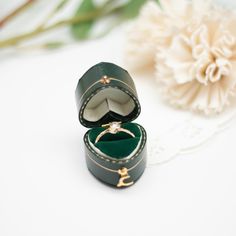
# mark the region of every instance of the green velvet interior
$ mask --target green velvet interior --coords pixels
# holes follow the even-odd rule
[[[119,132],[116,134],[109,134],[111,133],[106,134],[95,144],[96,137],[106,128],[99,127],[93,128],[89,131],[89,139],[94,145],[96,147],[102,152],[107,155],[114,158],[120,159],[124,158],[128,156],[134,151],[138,144],[140,140],[141,136],[141,131],[137,124],[133,123],[126,123],[121,125],[121,127],[130,131],[136,136],[134,137],[124,132]]]

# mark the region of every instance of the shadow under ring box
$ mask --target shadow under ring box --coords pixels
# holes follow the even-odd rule
[[[147,138],[145,129],[139,124],[131,122],[139,116],[141,109],[134,83],[128,72],[122,68],[114,64],[110,63],[102,62],[89,69],[79,80],[75,93],[79,120],[82,125],[90,129],[85,133],[84,138],[85,151],[87,166],[90,171],[96,178],[105,183],[119,188],[133,185],[144,172],[146,165],[146,142]],[[122,131],[115,133],[107,133],[101,136],[99,141],[96,140],[99,134],[114,124],[119,126],[127,132]]]

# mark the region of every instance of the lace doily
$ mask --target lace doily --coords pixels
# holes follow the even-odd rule
[[[231,123],[236,116],[236,111],[231,111],[214,118],[201,117],[191,114],[186,117],[181,121],[174,123],[174,122],[161,134],[157,136],[153,135],[149,135],[148,158],[148,166],[151,166],[165,163],[170,161],[180,154],[184,154],[195,151],[218,133],[226,129]]]

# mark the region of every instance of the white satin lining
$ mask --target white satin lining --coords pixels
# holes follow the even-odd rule
[[[127,94],[121,90],[114,88],[108,88],[101,91],[94,96],[92,98],[88,103],[85,109],[84,110],[83,117],[84,119],[89,121],[94,122],[100,119],[107,113],[110,111],[112,111],[122,116],[126,116],[130,114],[134,109],[135,108],[135,104],[132,98]]]

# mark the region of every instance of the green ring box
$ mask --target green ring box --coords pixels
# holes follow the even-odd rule
[[[146,166],[146,131],[141,125],[131,122],[137,118],[141,111],[141,108],[134,83],[128,72],[122,68],[112,63],[103,62],[93,66],[79,80],[75,93],[79,120],[82,125],[89,128],[84,137],[86,161],[88,168],[95,177],[106,184],[118,187],[125,187],[130,186],[137,181],[144,171]],[[96,137],[108,127],[101,127],[112,122],[121,122],[121,128],[128,130],[133,133],[135,137],[125,132],[118,132],[115,134],[108,133],[102,136],[100,140],[96,143]]]

